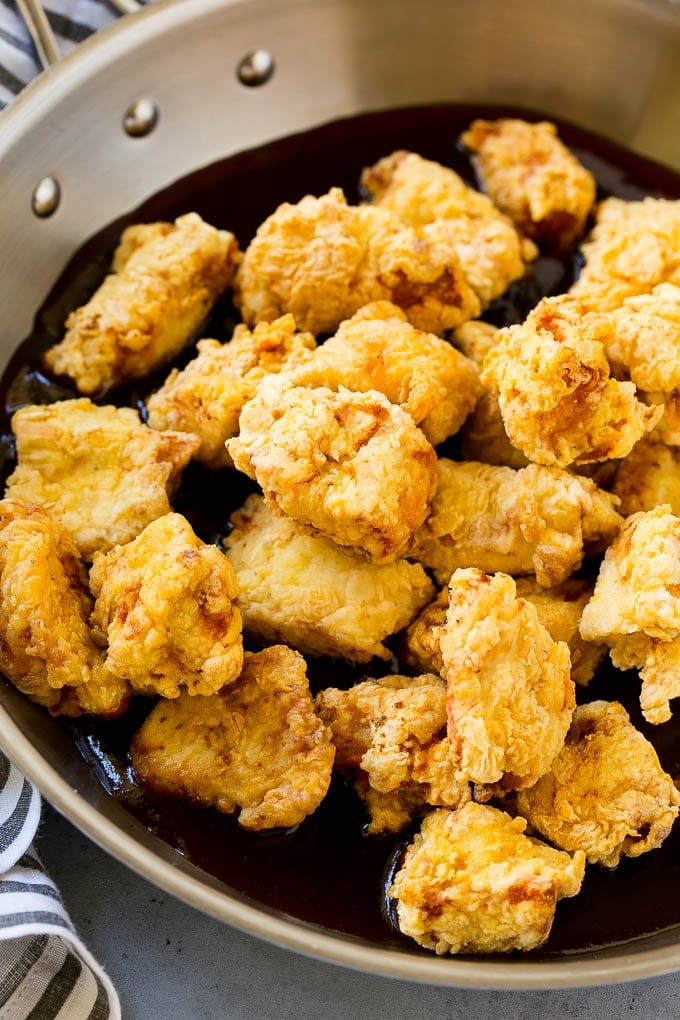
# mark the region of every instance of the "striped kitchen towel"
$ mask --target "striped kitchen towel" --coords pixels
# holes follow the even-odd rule
[[[0,1020],[119,1020],[121,1013],[117,995],[110,981],[78,937],[56,887],[46,874],[32,844],[40,818],[40,794],[0,752]]]
[[[28,33],[13,0],[0,0],[0,109],[7,105],[30,80],[38,74],[41,68]],[[118,16],[105,0],[47,0],[44,5],[47,16],[63,55],[96,31],[114,21]]]
[[[121,1020],[119,1000],[111,982],[76,934],[55,884],[49,879],[32,845],[40,821],[41,799],[37,791],[0,751],[0,1020]],[[12,0],[0,0],[0,110],[42,69],[29,35]],[[117,15],[104,0],[47,0],[46,12],[61,51],[64,55],[85,38],[116,19]]]

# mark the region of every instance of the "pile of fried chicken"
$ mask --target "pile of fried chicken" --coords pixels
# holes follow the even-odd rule
[[[414,832],[390,888],[402,933],[439,954],[531,950],[548,938],[558,900],[578,894],[586,866],[607,868],[661,846],[679,813],[680,795],[648,739],[634,727],[622,704],[580,697],[607,652],[616,668],[640,670],[642,714],[653,725],[669,720],[680,679],[680,201],[596,199],[595,182],[547,122],[476,121],[462,136],[482,190],[471,188],[452,169],[399,150],[363,171],[364,202],[351,206],[340,189],[276,208],[242,252],[235,237],[194,215],[125,229],[109,274],[88,303],[68,316],[63,338],[44,355],[44,370],[70,379],[79,397],[17,409],[12,421],[17,459],[0,506],[0,667],[16,687],[54,714],[116,717],[134,696],[156,699],[130,748],[139,783],[236,816],[249,831],[297,826],[320,805],[336,768],[365,802],[369,834]],[[235,513],[220,546],[203,543],[172,504],[183,471],[193,458],[212,471],[243,472],[259,487]],[[528,274],[540,248],[562,253],[581,243],[584,266],[571,292],[543,298],[523,321],[498,330],[480,317],[511,283]],[[103,400],[111,388],[158,370],[194,340],[215,300],[229,290],[243,320],[228,343],[202,338],[184,369],[174,368],[140,413]],[[395,657],[395,672],[311,695],[306,658],[319,656],[366,664]],[[436,448],[456,434],[463,460],[445,456]]]

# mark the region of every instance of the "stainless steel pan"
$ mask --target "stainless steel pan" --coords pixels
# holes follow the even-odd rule
[[[513,104],[569,120],[680,170],[680,7],[664,0],[427,0],[414,4],[390,0],[168,0],[127,18],[90,40],[32,85],[0,119],[1,244],[0,261],[1,355],[3,363],[31,327],[32,316],[70,256],[92,234],[174,180],[221,157],[330,120],[363,111],[447,101]],[[54,805],[103,847],[135,870],[194,906],[248,932],[306,954],[372,972],[439,984],[509,988],[565,987],[634,979],[680,968],[680,931],[674,930],[621,947],[555,960],[486,962],[418,956],[326,932],[252,904],[191,865],[149,832],[106,794],[58,724],[4,683],[0,683],[0,744]],[[127,134],[125,115],[140,99],[152,103],[158,117],[150,133]],[[273,57],[275,72],[268,77],[267,53]]]

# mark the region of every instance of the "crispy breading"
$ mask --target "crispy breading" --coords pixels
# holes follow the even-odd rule
[[[538,613],[538,619],[554,640],[566,643],[570,652],[572,681],[584,687],[592,679],[595,670],[607,653],[607,646],[584,641],[578,630],[583,608],[592,595],[593,585],[584,579],[572,578],[553,588],[542,588],[533,577],[523,577],[516,580],[516,595],[534,604]],[[415,619],[406,630],[400,657],[411,668],[420,672],[441,673],[443,666],[440,645],[441,628],[445,625],[449,598],[448,585]]]
[[[410,847],[389,891],[397,903],[397,914],[401,932],[437,954],[507,952],[514,949],[526,951],[540,946],[549,936],[558,900],[578,894],[585,869],[585,855],[578,851],[572,857],[524,834],[526,822],[494,808],[470,802],[455,811],[440,809],[429,813]]]
[[[270,320],[292,311],[299,328],[316,334],[333,332],[341,322],[369,302],[387,299],[402,308],[416,328],[437,334],[479,314],[480,303],[465,278],[454,248],[411,228],[387,208],[348,205],[341,189],[333,188],[323,197],[306,196],[297,204],[283,203],[261,226],[245,252],[235,280],[234,299],[247,324]]]
[[[256,831],[297,825],[316,809],[326,794],[330,780],[334,755],[329,732],[315,713],[302,656],[283,646],[274,646],[255,654],[246,653],[242,672],[237,682],[212,695],[192,698],[184,691],[173,701],[161,699],[132,740],[131,754],[134,771],[144,785],[164,793],[188,798],[227,814],[238,813],[238,822],[243,828]]]
[[[78,715],[87,712],[103,715],[116,715],[124,710],[129,699],[129,686],[111,674],[104,664],[102,653],[93,640],[89,625],[92,600],[87,585],[87,573],[69,533],[43,509],[12,499],[0,501],[0,668],[18,689],[56,714]]]
[[[545,121],[532,123],[519,119],[505,118],[494,121],[475,120],[461,136],[461,142],[473,153],[472,161],[484,190],[499,208],[510,217],[519,231],[539,242],[546,242],[556,249],[565,249],[583,232],[586,220],[596,198],[596,184],[593,176],[561,141],[554,124]]]
[[[680,446],[680,391],[674,391],[666,393],[660,391],[650,392],[639,391],[639,396],[645,403],[661,409],[662,415],[657,425],[647,436],[651,440],[673,446]]]
[[[223,542],[236,572],[240,590],[239,604],[245,633],[254,639],[266,642],[283,642],[306,654],[345,658],[358,662],[366,662],[375,656],[388,660],[392,653],[383,643],[386,638],[405,627],[417,612],[433,595],[434,587],[421,566],[402,559],[388,564],[373,564],[321,536],[309,535],[289,517],[276,517],[260,495],[253,494],[231,518],[232,529]]]
[[[449,605],[445,624],[439,634],[444,676],[447,682],[448,734],[463,775],[474,783],[497,784],[500,792],[532,786],[547,770],[563,745],[575,704],[574,684],[570,676],[570,653],[565,642],[555,642],[541,622],[535,605],[516,596],[515,580],[505,574],[488,575],[475,568],[455,570],[449,585]]]
[[[529,461],[525,454],[512,445],[507,435],[497,397],[488,387],[482,384],[481,392],[474,408],[460,430],[461,452],[464,460],[474,460],[493,465],[506,466],[518,469],[527,465]],[[454,331],[453,343],[482,370],[485,356],[495,345],[499,331],[497,327],[480,320],[471,320]]]
[[[413,678],[393,675],[377,680],[369,679],[347,690],[326,689],[317,694],[316,704],[319,715],[330,728],[333,742],[336,747],[335,766],[353,782],[360,797],[364,800],[371,819],[367,831],[371,834],[400,831],[429,805],[455,807],[470,799],[470,785],[458,775],[446,733],[446,685],[439,676],[425,675]]]
[[[91,395],[128,380],[146,375],[176,355],[200,326],[217,298],[228,286],[239,256],[237,241],[231,233],[219,230],[207,224],[194,212],[177,219],[174,224],[154,224],[131,227],[122,234],[119,251],[114,255],[113,269],[87,303],[71,313],[66,321],[64,339],[45,353],[44,362],[54,373],[71,377],[82,394]]]
[[[602,551],[620,529],[623,520],[616,511],[617,498],[599,489],[590,479],[573,475],[562,469],[531,465],[517,471],[507,467],[439,458],[437,465],[437,485],[429,517],[417,533],[410,555],[432,570],[438,583],[444,585],[457,567],[477,566],[488,572],[503,571],[513,575],[536,574],[540,586],[549,587],[562,583],[580,566],[584,555]]]
[[[539,620],[554,640],[566,643],[570,652],[572,680],[580,686],[586,686],[607,654],[607,648],[604,644],[585,641],[580,634],[579,626],[583,610],[592,595],[594,583],[585,579],[572,577],[552,588],[542,588],[533,577],[523,577],[516,580],[516,593],[518,598],[526,599],[536,607]]]
[[[95,634],[106,649],[106,663],[111,672],[129,682],[135,692],[175,698],[184,686],[190,695],[209,695],[236,680],[243,662],[241,615],[236,605],[238,586],[234,570],[226,556],[214,546],[204,544],[181,515],[171,512],[149,524],[137,538],[104,554],[96,552],[90,573],[90,588],[96,599],[91,619]]]
[[[259,383],[267,374],[280,372],[316,346],[311,333],[297,333],[292,315],[286,315],[270,323],[259,323],[252,332],[243,323],[237,326],[231,340],[223,345],[212,339],[200,340],[197,345],[198,355],[181,371],[174,368],[161,388],[147,400],[149,426],[162,431],[171,430],[192,433],[200,437],[201,444],[195,454],[196,459],[214,469],[233,466],[224,444],[226,440],[238,434],[239,417],[244,404],[255,395]]]
[[[226,444],[237,468],[258,481],[274,511],[287,514],[312,531],[366,554],[373,562],[386,563],[406,554],[415,532],[427,515],[435,485],[436,453],[408,414],[377,391],[356,394],[341,387],[336,393],[326,387],[287,387],[283,375],[263,381],[256,396],[242,410],[239,436]]]
[[[482,320],[470,320],[453,331],[452,341],[458,349],[481,369],[487,353],[496,345],[499,328]]]
[[[453,170],[408,151],[396,151],[363,171],[361,181],[374,203],[397,214],[403,222],[419,230],[429,239],[435,239],[455,253],[467,282],[477,297],[481,311],[505,291],[510,283],[523,275],[527,264],[536,257],[537,251],[532,242],[521,238],[509,218],[499,211],[489,198],[469,186]],[[473,312],[464,318],[475,318],[478,313]]]
[[[564,747],[553,761],[550,771],[530,789],[519,791],[516,800],[516,809],[541,834],[559,848],[569,851],[583,850],[589,863],[599,863],[611,868],[616,867],[622,856],[636,857],[659,846],[669,834],[679,809],[680,796],[670,776],[662,770],[654,747],[631,723],[627,711],[617,702],[597,701],[577,707]]]
[[[663,504],[648,511],[633,514],[616,540],[608,548],[599,572],[593,596],[583,611],[580,629],[583,639],[605,642],[610,646],[612,662],[619,669],[639,668],[642,681],[640,700],[645,718],[652,723],[662,723],[671,718],[670,699],[680,696],[680,519],[672,514],[670,506]]]
[[[641,437],[656,425],[661,416],[658,410],[637,400],[635,384],[612,379],[605,350],[613,336],[613,325],[607,317],[588,313],[578,299],[568,295],[542,299],[526,318],[525,322],[502,329],[484,361],[482,381],[497,396],[505,428],[512,444],[521,450],[531,461],[550,466],[565,467],[625,457]]]
[[[532,562],[538,583],[547,588],[561,583],[581,566],[583,557],[601,553],[619,532],[624,521],[617,510],[618,498],[599,488],[592,479],[559,469],[532,464],[517,472],[517,511],[523,535],[535,548]]]
[[[610,197],[597,206],[595,227],[583,248],[585,263],[578,279],[571,289],[589,308],[599,312],[619,308],[629,296],[650,293],[658,284],[667,283],[680,285],[680,262],[677,256],[680,245],[680,200],[646,197],[639,201],[631,201]]]
[[[668,504],[674,514],[680,515],[680,449],[649,439],[643,439],[636,445],[628,456],[620,462],[612,490],[621,501],[620,512],[626,517],[638,512],[652,509],[661,504]]]
[[[31,405],[21,408],[12,416],[12,428],[16,439],[17,465],[7,482],[6,495],[44,507],[70,532],[81,555],[89,561],[95,551],[107,551],[115,545],[131,541],[151,521],[170,511],[169,499],[178,483],[181,472],[199,445],[198,437],[178,432],[156,432],[142,423],[134,409],[94,405],[87,397],[44,405]]]
[[[326,341],[310,357],[287,373],[295,385],[325,386],[335,390],[341,386],[359,392],[377,390],[409,413],[431,443],[437,445],[458,431],[475,404],[481,389],[477,367],[450,344],[435,335],[417,329],[409,323],[405,313],[391,302],[381,301],[364,306],[352,318],[341,323],[335,335]]]
[[[680,388],[680,286],[666,283],[656,286],[651,292],[627,297],[622,306],[609,314],[613,325],[613,334],[606,342],[606,353],[611,364],[620,374],[624,372],[640,390],[670,393]]]

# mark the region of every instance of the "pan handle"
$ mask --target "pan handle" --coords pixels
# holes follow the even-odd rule
[[[54,34],[40,0],[16,0],[17,7],[35,46],[41,65],[46,69],[61,58],[61,53]],[[144,5],[136,0],[109,0],[110,5],[122,14],[133,13]]]

